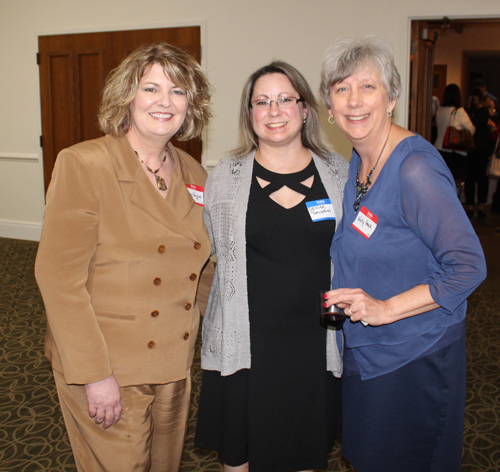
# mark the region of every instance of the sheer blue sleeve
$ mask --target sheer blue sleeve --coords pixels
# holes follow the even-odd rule
[[[451,174],[442,160],[431,152],[421,151],[409,155],[401,165],[400,172],[402,213],[409,227],[430,250],[436,262],[435,268],[423,283],[428,285],[434,301],[451,313],[459,306],[486,277],[486,266],[483,252],[480,243],[470,222],[463,209],[462,205],[457,197],[455,185]]]

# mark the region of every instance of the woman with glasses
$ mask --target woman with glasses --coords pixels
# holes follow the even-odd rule
[[[322,68],[321,93],[330,115],[354,146],[343,203],[343,218],[332,242],[331,253],[335,272],[327,304],[341,304],[351,318],[342,324],[345,338],[344,359],[342,452],[358,472],[460,472],[465,400],[465,329],[466,299],[485,277],[486,267],[480,243],[457,197],[453,177],[436,148],[419,136],[393,123],[392,114],[401,90],[399,74],[395,66],[391,46],[380,38],[371,36],[357,39],[339,39],[328,51]]]
[[[327,152],[321,143],[318,105],[304,77],[290,64],[275,61],[252,74],[245,85],[241,99],[240,124],[241,145],[231,157],[220,162],[207,181],[204,217],[218,262],[203,326],[202,367],[204,371],[196,438],[196,446],[218,451],[227,471],[286,472],[327,468],[327,456],[339,429],[341,361],[335,339],[335,330],[328,330],[319,323],[318,293],[330,285],[331,266],[328,250],[337,225],[342,216],[341,203],[348,165],[341,156]]]

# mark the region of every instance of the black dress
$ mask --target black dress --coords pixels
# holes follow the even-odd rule
[[[335,229],[335,220],[313,221],[305,203],[328,198],[313,161],[302,171],[291,174],[277,174],[269,171],[255,162],[246,220],[247,270],[251,349],[251,368],[223,378],[219,372],[204,371],[196,438],[196,446],[217,450],[225,464],[236,466],[248,461],[251,471],[288,472],[309,469],[326,469],[327,456],[340,430],[340,381],[326,370],[326,329],[319,321],[319,291],[330,288],[330,268],[329,249]],[[306,195],[305,199],[293,208],[286,209],[270,199],[269,194],[285,185]],[[300,184],[313,174],[314,180],[312,187],[308,188]],[[272,183],[262,189],[255,176]]]
[[[479,107],[474,109],[468,108],[467,111],[475,128],[474,140],[475,142],[475,149],[467,153],[467,164],[466,168],[467,172],[465,180],[465,191],[466,205],[487,204],[489,189],[489,178],[486,173],[490,157],[494,150],[495,144],[492,133],[488,127],[488,122],[490,118],[488,108],[484,107]],[[476,198],[476,186],[477,188],[477,201]]]

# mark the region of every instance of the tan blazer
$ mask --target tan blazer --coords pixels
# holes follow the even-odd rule
[[[202,219],[202,206],[195,204],[185,185],[192,184],[204,187],[207,172],[188,154],[169,145],[175,165],[166,199],[162,198],[146,176],[126,137],[116,138],[107,136],[78,144],[62,151],[58,157],[47,196],[43,229],[35,266],[35,275],[44,300],[48,321],[45,352],[55,370],[64,374],[67,384],[82,384],[96,382],[114,374],[121,386],[167,383],[185,378],[187,369],[191,366],[199,320],[199,311],[196,294],[201,272],[210,254],[210,241]]]

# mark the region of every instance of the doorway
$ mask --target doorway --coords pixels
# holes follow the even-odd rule
[[[40,83],[42,126],[41,143],[43,154],[45,192],[47,190],[58,153],[63,149],[82,141],[103,136],[98,126],[97,115],[101,94],[107,75],[131,52],[144,44],[162,41],[180,47],[201,62],[200,26],[73,34],[38,36],[39,47],[38,60],[40,71]],[[172,141],[174,145],[186,151],[201,163],[201,140],[193,139],[189,141]]]
[[[487,84],[489,91],[500,98],[500,76],[499,72],[500,46],[500,18],[451,19],[446,16],[438,20],[412,20],[411,25],[409,112],[409,129],[420,134],[427,140],[431,138],[432,96],[436,93],[440,93],[448,83],[456,83],[460,87],[462,94],[462,102],[466,105],[472,81],[476,78],[482,78]],[[486,68],[486,61],[492,65]]]

